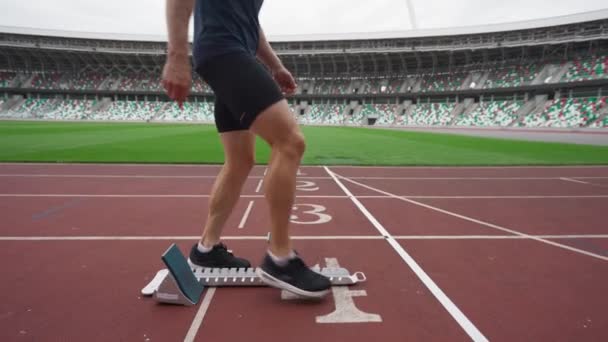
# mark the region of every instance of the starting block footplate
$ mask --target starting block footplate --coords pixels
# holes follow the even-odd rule
[[[176,246],[172,245],[163,256],[163,260],[168,267],[157,272],[154,278],[140,291],[143,296],[152,296],[156,301],[164,303],[187,305],[197,304],[204,287],[256,287],[267,286],[257,274],[255,268],[204,268],[194,265],[184,257]],[[352,285],[366,281],[365,273],[360,272],[350,273],[347,269],[340,267],[326,267],[322,268],[315,266],[310,269],[329,278],[333,286],[343,286]]]

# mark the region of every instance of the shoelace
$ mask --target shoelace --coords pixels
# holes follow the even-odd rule
[[[293,266],[300,268],[304,268],[307,267],[307,266],[303,260],[296,254],[296,257],[290,260],[290,264]]]
[[[219,244],[215,246],[220,250],[221,250],[230,255],[233,256],[233,253],[230,252],[227,247],[224,243],[219,243]]]

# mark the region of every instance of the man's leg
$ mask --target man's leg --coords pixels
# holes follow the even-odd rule
[[[305,140],[295,120],[291,115],[286,101],[282,100],[268,108],[257,117],[250,129],[264,139],[271,147],[271,159],[264,183],[265,196],[270,208],[271,229],[270,252],[279,257],[287,257],[292,249],[288,230],[289,220],[294,201],[297,171],[305,149]]]
[[[254,164],[255,135],[245,129],[220,133],[225,155],[225,162],[213,186],[210,197],[207,218],[200,242],[194,245],[190,253],[190,261],[194,264],[201,267],[235,267],[239,268],[252,266],[249,261],[234,256],[227,250],[226,246],[220,243],[222,230],[227,220],[230,216],[239,198],[244,184]]]
[[[255,135],[248,131],[243,130],[220,133],[220,135],[224,150],[225,158],[225,162],[213,185],[209,201],[209,208],[207,218],[201,239],[201,243],[207,247],[211,247],[219,242],[223,227],[233,210],[239,198],[244,184],[249,174],[255,163]]]
[[[271,159],[265,182],[265,196],[270,207],[271,230],[271,238],[269,250],[257,272],[263,281],[272,286],[287,290],[301,296],[320,298],[327,294],[331,285],[329,279],[309,269],[304,262],[292,249],[289,232],[289,221],[294,201],[297,171],[305,150],[305,140],[284,99],[268,108],[258,115],[250,128],[255,133],[262,137],[271,147]]]

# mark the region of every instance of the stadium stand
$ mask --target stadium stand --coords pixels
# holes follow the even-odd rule
[[[441,92],[451,90],[456,90],[460,88],[463,84],[467,74],[461,73],[449,73],[447,74],[437,74],[425,75],[422,77],[421,88],[421,92]]]
[[[46,109],[44,113],[39,114],[43,119],[54,120],[78,120],[85,119],[92,114],[94,108],[98,102],[97,100],[81,100],[78,99],[74,100],[63,100],[57,101],[50,107]]]
[[[12,82],[16,75],[16,74],[17,73],[13,72],[0,71],[0,88],[7,88],[11,86]]]
[[[49,72],[47,73],[37,73],[32,75],[29,80],[24,83],[25,87],[35,88],[40,89],[48,89],[46,90],[55,89],[66,90],[70,89],[69,83],[61,72]]]
[[[168,102],[144,101],[113,101],[109,107],[102,111],[96,112],[91,115],[89,119],[96,120],[109,120],[132,121],[148,121],[155,117],[162,107],[169,104]]]
[[[606,98],[608,90],[608,17],[592,14],[569,21],[563,17],[551,19],[551,24],[532,23],[501,26],[495,32],[465,28],[435,36],[431,32],[425,37],[379,37],[367,39],[359,35],[327,40],[322,35],[308,41],[281,41],[272,43],[287,68],[293,72],[299,86],[295,95],[288,98],[294,115],[300,123],[314,125],[410,126],[597,128],[607,127]],[[199,76],[193,73],[192,93],[182,110],[168,100],[160,83],[162,66],[165,59],[166,42],[128,40],[121,36],[69,38],[78,35],[54,36],[44,31],[39,34],[0,33],[0,100],[0,117],[13,119],[213,122],[213,91]]]
[[[490,89],[492,88],[517,87],[530,84],[536,77],[540,67],[535,63],[527,64],[523,65],[513,65],[502,68],[498,68],[494,71],[490,73],[490,76],[484,86],[484,88]]]
[[[606,97],[598,98],[593,97],[589,98],[563,98],[550,101],[545,107],[544,111],[539,115],[527,115],[519,126],[532,127],[555,127],[559,128],[572,127],[584,127],[592,123],[598,119],[600,110],[606,106]]]
[[[460,126],[493,127],[503,127],[508,126],[518,118],[515,114],[523,105],[523,101],[491,101],[489,102],[482,102],[474,106],[474,109],[468,113],[464,112],[455,120],[454,124]]]
[[[604,78],[608,78],[608,55],[603,55],[601,56],[592,56],[585,58],[577,58],[573,60],[571,67],[565,75],[563,80],[568,81],[583,81]]]
[[[358,126],[365,125],[366,114],[367,115],[365,106],[358,106],[354,108],[347,109],[345,114],[343,114],[343,118],[341,122],[337,122],[345,125],[351,125]]]
[[[397,106],[389,104],[367,104],[362,106],[361,113],[364,120],[368,118],[367,124],[370,125],[373,123],[373,125],[386,126],[391,125],[395,122],[396,118],[395,113]]]
[[[18,119],[33,118],[39,117],[37,115],[41,110],[43,108],[49,104],[49,99],[28,98],[20,100],[17,104],[6,111],[1,116],[5,117]]]
[[[404,82],[404,80],[400,78],[398,79],[391,79],[388,83],[386,87],[386,93],[391,93],[391,94],[403,92],[401,88]]]
[[[601,118],[592,124],[590,127],[595,128],[603,128],[608,127],[608,116],[604,116],[603,119]]]
[[[70,85],[70,89],[77,90],[100,90],[102,85],[107,78],[107,75],[99,72],[81,72],[83,73],[76,74],[72,77],[72,81]]]
[[[133,72],[129,72],[124,75],[120,76],[120,80],[118,84],[118,90],[125,91],[161,91],[162,88],[160,80],[160,76],[156,73]]]
[[[346,107],[344,105],[334,104],[317,104],[313,105],[309,105],[307,110],[305,110],[305,114],[299,117],[299,122],[303,124],[319,125],[323,124],[330,125],[336,125],[344,123],[345,118],[344,113]]]
[[[452,119],[451,113],[457,105],[454,103],[441,102],[439,103],[420,103],[411,105],[407,116],[401,123],[406,125],[419,126],[443,126],[448,125]]]
[[[167,104],[162,107],[161,110],[155,119],[157,121],[186,121],[209,122],[214,122],[214,103],[206,102],[187,102],[183,104],[183,111],[177,104],[173,103]]]

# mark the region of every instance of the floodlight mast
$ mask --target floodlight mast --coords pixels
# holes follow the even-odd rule
[[[406,0],[409,15],[410,19],[411,27],[413,29],[417,29],[417,24],[415,10],[413,5],[412,0]]]

